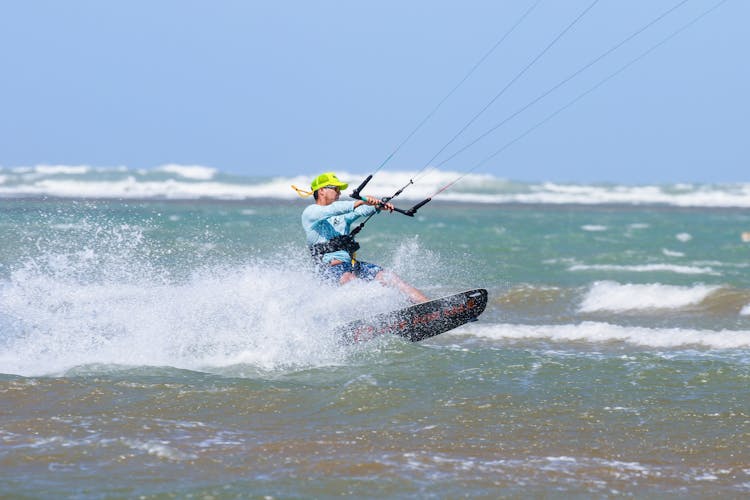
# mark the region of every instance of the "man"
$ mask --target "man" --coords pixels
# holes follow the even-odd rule
[[[302,213],[301,220],[309,247],[323,277],[344,284],[356,278],[370,281],[374,279],[385,285],[395,287],[405,294],[415,303],[425,302],[429,300],[424,294],[395,275],[377,265],[356,260],[354,253],[360,247],[350,235],[350,226],[357,218],[370,215],[382,208],[392,212],[394,206],[371,196],[364,197],[360,200],[338,201],[342,190],[347,188],[348,184],[340,181],[334,173],[328,172],[316,177],[311,184],[312,193],[293,188],[302,195],[314,195],[315,204],[308,206]]]

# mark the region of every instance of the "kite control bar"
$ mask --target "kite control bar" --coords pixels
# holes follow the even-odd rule
[[[431,200],[431,198],[427,198],[407,210],[405,210],[394,207],[394,211],[413,218],[419,208],[420,208]],[[358,200],[367,201],[367,198],[361,195],[360,193],[373,177],[372,174],[367,176],[363,182],[355,189],[354,189],[350,195],[353,198]],[[404,188],[400,188],[393,196],[383,198],[382,203],[378,204],[378,208],[383,208],[384,204],[388,202],[400,194]],[[411,180],[409,184],[412,184]]]

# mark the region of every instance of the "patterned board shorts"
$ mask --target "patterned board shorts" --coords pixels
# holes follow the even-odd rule
[[[320,268],[320,273],[323,279],[339,282],[342,276],[347,272],[351,272],[358,278],[367,281],[372,281],[381,270],[383,269],[379,266],[368,262],[356,261],[354,265],[349,262],[342,262],[341,264],[333,265],[323,264]]]

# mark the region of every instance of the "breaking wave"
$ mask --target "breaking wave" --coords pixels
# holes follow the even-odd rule
[[[678,309],[698,305],[721,287],[717,286],[698,285],[694,286],[679,286],[659,284],[621,284],[610,281],[600,281],[593,284],[580,305],[580,311],[585,312],[608,311],[621,312],[625,311],[649,309]]]
[[[314,174],[253,178],[230,174],[209,166],[168,164],[149,169],[135,169],[124,166],[98,167],[83,165],[45,165],[10,167],[0,167],[0,197],[44,197],[125,199],[237,199],[270,198],[287,199],[295,197],[289,185],[307,186]],[[750,207],[750,183],[708,184],[633,185],[537,183],[513,182],[487,174],[470,174],[462,177],[461,181],[440,196],[441,200],[478,203],[565,204],[585,204],[661,205],[683,207]],[[413,171],[381,171],[369,185],[373,192],[391,193],[406,185],[410,186],[400,196],[405,199],[420,200],[432,195],[447,184],[462,176],[463,172],[433,170],[419,175]],[[339,171],[339,177],[354,183],[363,179],[366,174]],[[587,231],[603,231],[606,227],[593,225],[582,228]]]
[[[709,275],[719,275],[721,274],[710,267],[691,266],[668,264],[619,265],[611,264],[594,264],[590,265],[582,264],[575,264],[567,268],[571,271],[601,271],[624,272],[665,272],[692,275],[704,274]]]

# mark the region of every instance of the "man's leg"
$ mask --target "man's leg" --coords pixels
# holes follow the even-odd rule
[[[419,290],[402,280],[402,279],[392,272],[383,270],[377,273],[375,277],[378,281],[387,286],[391,286],[398,289],[409,297],[412,302],[419,303],[428,302],[430,299]]]
[[[341,277],[339,281],[340,284],[343,285],[354,279],[356,279],[356,276],[351,272],[345,272]]]

